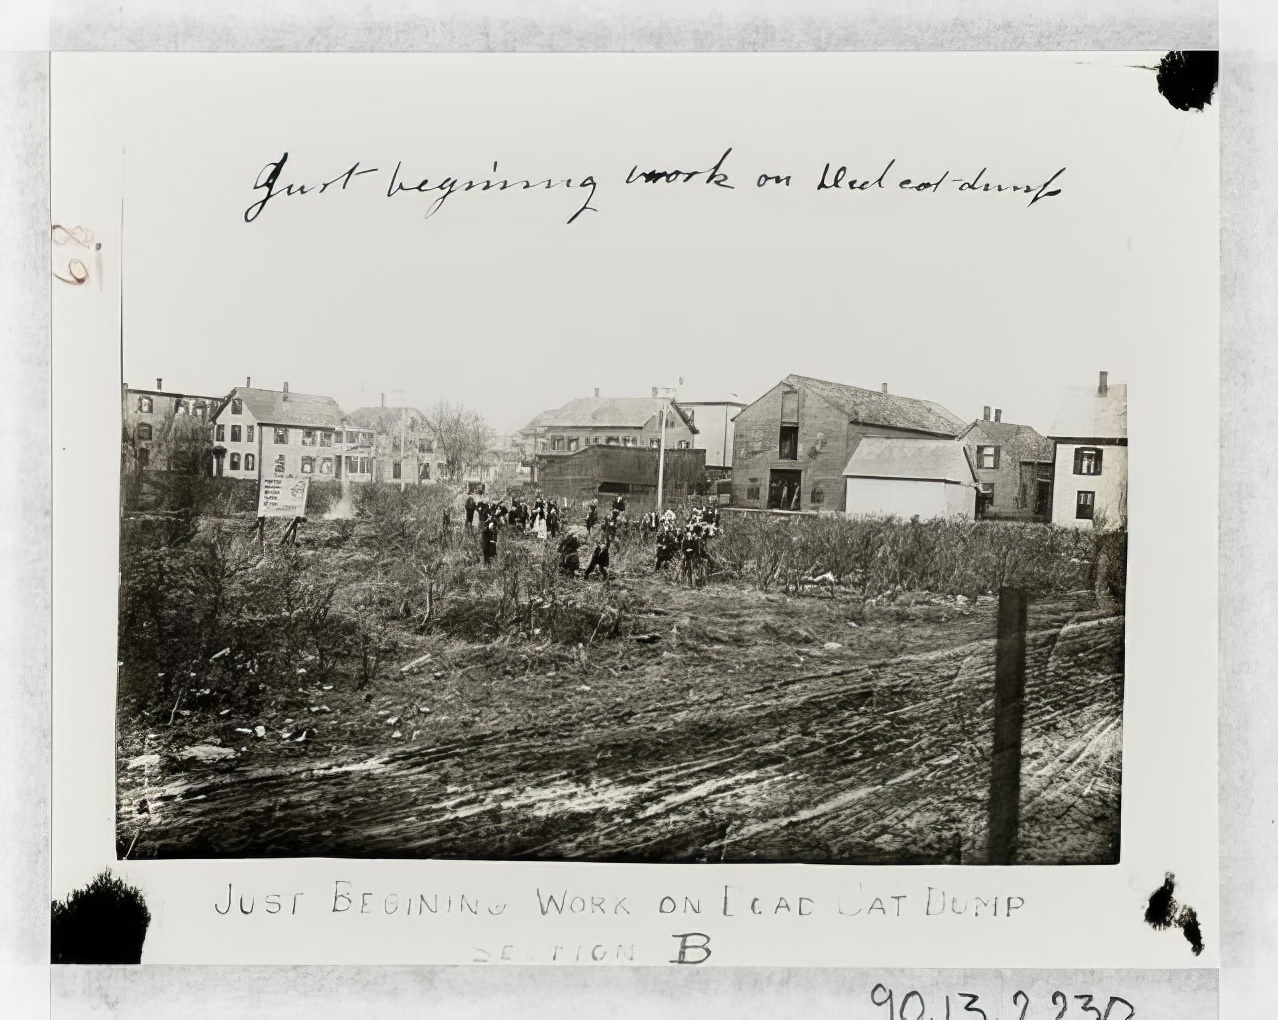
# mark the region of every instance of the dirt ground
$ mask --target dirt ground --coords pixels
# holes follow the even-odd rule
[[[992,715],[996,601],[907,593],[862,602],[844,593],[782,596],[725,583],[691,591],[652,574],[613,582],[643,590],[648,607],[631,637],[576,648],[513,640],[473,646],[441,636],[402,635],[399,659],[373,685],[311,684],[299,663],[296,692],[275,695],[273,707],[251,715],[203,704],[197,687],[176,710],[143,718],[121,711],[117,772],[119,853],[130,858],[288,856],[521,858],[655,861],[980,862],[985,853]],[[1026,863],[1113,863],[1118,853],[1124,618],[1098,607],[1091,592],[1030,602],[1019,860]]]

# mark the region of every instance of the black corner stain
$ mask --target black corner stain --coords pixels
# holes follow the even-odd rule
[[[151,916],[140,891],[104,870],[84,888],[75,890],[63,900],[52,902],[51,929],[51,962],[55,964],[138,964]]]
[[[1211,100],[1217,84],[1219,65],[1219,51],[1170,51],[1161,60],[1157,70],[1157,89],[1173,108],[1184,111],[1195,110],[1201,111]]]
[[[1176,907],[1174,896],[1175,883],[1173,873],[1166,873],[1164,884],[1150,895],[1145,915],[1145,921],[1157,930],[1166,930],[1174,923]]]
[[[1201,955],[1204,947],[1201,928],[1195,910],[1189,906],[1179,907],[1174,897],[1175,883],[1174,875],[1168,872],[1162,885],[1150,895],[1145,913],[1145,921],[1156,930],[1166,930],[1172,927],[1180,928],[1195,956]]]

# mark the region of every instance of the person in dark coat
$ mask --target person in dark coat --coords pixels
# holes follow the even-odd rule
[[[592,500],[587,513],[585,524],[588,534],[598,522],[599,519],[597,501]]]
[[[546,512],[547,534],[552,537],[556,536],[559,530],[560,523],[559,510],[557,505],[554,501],[550,501],[547,507]]]
[[[465,505],[466,524],[468,528],[473,528],[477,504],[472,494],[468,494],[466,498]]]
[[[484,522],[481,532],[481,547],[485,566],[489,565],[497,553],[497,519],[491,514]]]
[[[614,516],[618,516],[626,511],[626,502],[622,494],[618,493],[614,499],[612,506]]]
[[[608,581],[609,549],[611,539],[605,537],[603,541],[595,545],[590,561],[583,576],[587,579],[593,571],[598,568],[602,581]]]
[[[571,577],[575,577],[577,571],[580,567],[579,552],[580,542],[576,535],[569,532],[558,542],[557,548],[560,558],[560,566],[563,573]]]

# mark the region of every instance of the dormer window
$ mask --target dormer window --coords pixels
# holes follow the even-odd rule
[[[151,397],[147,396],[140,396],[138,399],[138,411],[141,413],[153,413],[153,401]]]
[[[243,407],[241,398],[233,398],[231,402],[231,413],[234,415],[238,415],[242,414]]]

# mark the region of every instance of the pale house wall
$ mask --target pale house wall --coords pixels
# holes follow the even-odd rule
[[[1126,505],[1128,466],[1128,446],[1109,443],[1096,442],[1092,443],[1057,443],[1053,489],[1052,523],[1068,527],[1093,527],[1093,521],[1076,517],[1077,493],[1082,490],[1095,492],[1096,516],[1104,515],[1107,526],[1112,527],[1126,524]],[[1099,448],[1102,452],[1102,469],[1099,475],[1074,475],[1075,451],[1080,448]]]

